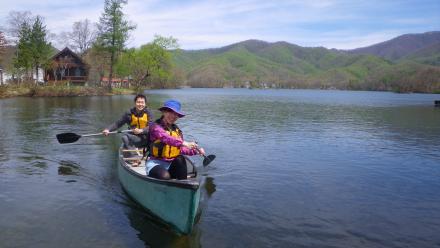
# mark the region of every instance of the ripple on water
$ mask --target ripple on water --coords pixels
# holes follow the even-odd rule
[[[216,154],[216,160],[200,172],[212,181],[206,183],[202,214],[193,234],[182,238],[157,225],[121,189],[117,175],[117,151],[120,141],[120,136],[83,138],[72,144],[59,145],[54,136],[60,132],[98,133],[106,123],[110,123],[133,104],[131,96],[16,99],[0,100],[0,212],[8,213],[0,219],[2,245],[28,247],[37,244],[47,247],[68,243],[74,246],[88,245],[94,247],[163,247],[236,247],[434,247],[439,244],[438,233],[440,226],[439,170],[440,114],[432,106],[432,95],[382,93],[378,92],[342,92],[336,91],[191,89],[147,92],[151,109],[158,115],[157,109],[166,98],[179,99],[188,115],[178,121],[187,138],[197,140],[209,154]],[[79,241],[71,237],[83,237]]]

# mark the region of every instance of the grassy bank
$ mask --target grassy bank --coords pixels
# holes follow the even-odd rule
[[[106,95],[129,94],[133,94],[136,92],[131,89],[114,88],[110,91],[104,87],[94,87],[72,86],[47,86],[25,85],[4,85],[0,87],[0,98],[5,98],[22,96],[33,97],[52,97],[75,96],[89,96]]]

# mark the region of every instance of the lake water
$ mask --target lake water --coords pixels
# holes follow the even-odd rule
[[[440,95],[372,92],[297,90],[197,89],[179,90],[156,90],[147,92],[150,107],[158,117],[157,109],[165,99],[175,98],[181,101],[187,116],[178,121],[187,138],[196,139],[209,154],[215,154],[217,159],[202,172],[206,179],[202,194],[202,213],[193,233],[188,236],[178,236],[150,216],[123,192],[117,176],[117,151],[120,141],[119,136],[83,138],[72,144],[59,145],[55,138],[56,133],[69,132],[84,134],[99,132],[134,104],[131,96],[70,97],[64,98],[17,98],[0,100],[0,247],[281,247],[440,247],[440,108],[435,108],[433,102],[440,99]]]

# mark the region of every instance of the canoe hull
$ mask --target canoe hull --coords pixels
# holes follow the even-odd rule
[[[160,180],[141,175],[131,170],[129,165],[120,157],[118,172],[119,180],[125,191],[136,201],[145,208],[181,233],[188,234],[192,231],[199,205],[200,197],[200,181],[196,178],[185,180]]]

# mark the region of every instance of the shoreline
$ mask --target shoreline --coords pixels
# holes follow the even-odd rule
[[[17,97],[62,97],[85,96],[100,96],[121,95],[125,95],[134,94],[137,92],[133,89],[119,88],[114,88],[110,91],[105,87],[76,86],[48,86],[26,85],[2,85],[0,88],[0,99],[3,99]]]
[[[112,88],[111,91],[106,87],[78,86],[49,86],[27,85],[0,85],[0,99],[3,99],[17,97],[64,97],[87,96],[100,96],[123,95],[129,95],[136,94],[137,91],[134,89],[120,88]],[[413,93],[430,94],[440,94],[440,92],[433,92],[389,91],[383,91],[386,92],[391,92],[399,94],[409,94]],[[279,89],[283,89],[281,88],[247,88],[250,90]],[[332,88],[330,89],[319,89],[322,90],[341,90],[343,91],[347,89],[336,89]],[[369,91],[378,91],[376,90],[366,90]],[[190,87],[184,87],[187,88],[192,88]]]

